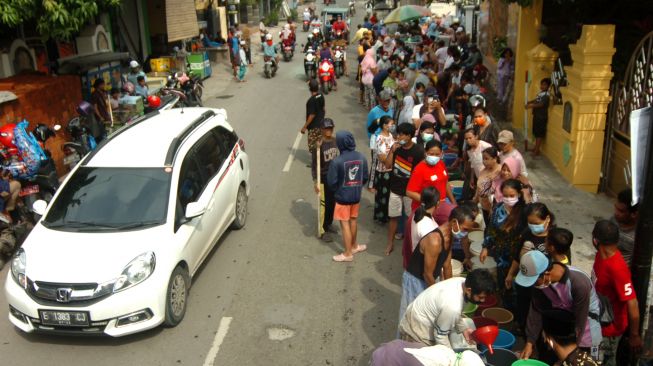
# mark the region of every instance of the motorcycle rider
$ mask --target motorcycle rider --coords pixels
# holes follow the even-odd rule
[[[279,56],[277,55],[278,49],[278,45],[274,44],[271,34],[266,34],[265,38],[266,42],[263,45],[263,50],[264,56],[268,56],[272,58],[273,67],[276,73],[279,67]]]
[[[319,45],[319,41],[315,38],[311,32],[308,36],[308,39],[303,51],[305,53],[309,52],[308,51],[308,49],[312,49],[314,51],[318,49]]]
[[[310,10],[306,7],[303,12],[303,21],[308,21],[310,24],[312,14],[311,14]]]
[[[342,33],[342,39],[348,39],[347,34],[348,36],[348,28],[346,22],[343,21],[341,15],[338,15],[336,20],[333,24],[332,27],[332,31],[334,34],[334,38],[337,31],[341,31]]]
[[[343,72],[346,77],[350,76],[349,75],[347,67],[347,61],[346,52],[345,48],[340,46],[336,46],[334,54],[335,56],[339,51],[342,55],[343,59]]]
[[[329,46],[327,41],[322,41],[322,45],[319,52],[319,61],[320,63],[325,60],[328,61],[331,67],[330,71],[331,75],[331,78],[333,82],[333,90],[337,92],[337,84],[335,74],[334,61],[333,52]]]
[[[138,80],[137,80],[139,76],[143,76],[145,81],[146,82],[147,82],[147,78],[145,73],[142,71],[138,62],[134,60],[130,61],[130,70],[127,76],[127,81],[131,82],[134,86],[138,84]]]
[[[291,26],[291,24],[286,24],[283,29],[280,33],[280,37],[282,42],[282,44],[290,43],[294,53],[295,41],[295,35],[293,30]]]

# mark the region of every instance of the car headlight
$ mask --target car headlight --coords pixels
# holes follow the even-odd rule
[[[25,289],[27,288],[27,278],[25,274],[26,268],[26,254],[23,248],[20,248],[15,254],[12,260],[11,265],[11,271],[13,277],[19,285]]]
[[[147,279],[151,275],[154,270],[156,262],[154,252],[148,252],[140,255],[133,259],[124,269],[121,274],[116,280],[113,287],[113,292],[121,291],[133,286]]]

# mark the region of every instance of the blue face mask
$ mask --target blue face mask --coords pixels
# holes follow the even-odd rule
[[[530,224],[529,222],[528,226],[530,230],[533,234],[538,235],[543,233],[546,231],[546,227],[545,223],[539,224]]]
[[[459,223],[456,220],[457,227],[458,225],[458,230],[456,231],[453,230],[453,226],[451,231],[455,239],[460,240],[468,236],[468,232],[462,230],[460,227]]]
[[[417,64],[413,62],[408,64],[409,69],[414,70],[417,68]]]
[[[433,140],[434,136],[433,134],[423,133],[422,136],[423,141],[425,142],[429,142],[429,141]]]
[[[433,166],[437,164],[440,160],[440,157],[438,156],[433,156],[427,155],[425,160],[427,164]]]
[[[403,146],[408,142],[405,140],[400,140],[398,141],[399,145]]]

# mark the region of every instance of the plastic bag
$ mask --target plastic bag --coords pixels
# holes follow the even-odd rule
[[[10,171],[14,177],[20,179],[28,178],[34,176],[38,171],[42,160],[47,160],[47,157],[38,142],[33,135],[26,130],[29,124],[26,120],[19,122],[14,130],[14,143],[18,150],[18,157],[20,161],[14,162],[4,167]]]

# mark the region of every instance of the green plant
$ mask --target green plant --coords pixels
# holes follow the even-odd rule
[[[298,13],[296,9],[291,9],[290,12],[289,20],[296,21],[297,21],[298,17]]]
[[[498,60],[505,49],[508,47],[507,42],[507,37],[503,36],[501,37],[496,37],[493,39],[492,48],[493,55],[496,61],[497,60]]]
[[[278,24],[279,18],[278,12],[276,11],[271,11],[264,19],[264,24],[266,24],[268,26],[273,26],[277,24]]]
[[[4,1],[0,2],[0,25],[4,25],[10,28],[14,28],[28,21],[35,21],[38,32],[44,37],[65,40],[69,39],[98,14],[100,10],[120,6],[121,0],[18,0]]]

